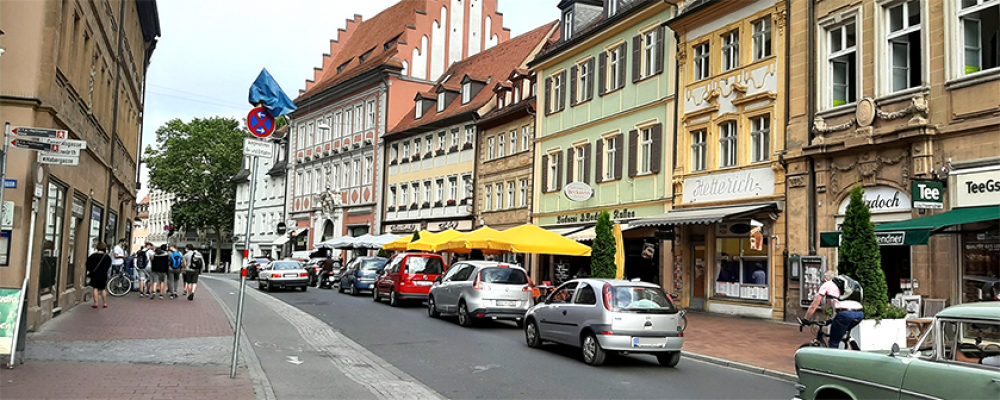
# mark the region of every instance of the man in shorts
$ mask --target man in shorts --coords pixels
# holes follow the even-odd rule
[[[167,250],[166,245],[162,245],[156,249],[155,254],[152,258],[151,267],[152,286],[150,296],[151,299],[155,299],[153,293],[158,293],[161,300],[163,299],[167,291],[167,275],[171,265],[170,254]]]
[[[152,244],[147,242],[144,246],[137,250],[134,255],[136,276],[139,283],[139,290],[138,290],[140,297],[144,297],[148,291],[147,282],[149,278],[149,268],[150,260],[148,251],[152,246]]]
[[[183,274],[185,286],[185,292],[189,301],[193,300],[200,273],[205,264],[204,259],[200,252],[194,249],[194,245],[188,244],[186,246],[186,252],[184,255],[184,261],[186,268]]]

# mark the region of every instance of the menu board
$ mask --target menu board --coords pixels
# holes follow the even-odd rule
[[[801,307],[805,308],[809,307],[823,282],[822,283],[823,276],[826,270],[826,258],[822,256],[802,256],[801,261],[802,271],[800,283],[800,303]]]

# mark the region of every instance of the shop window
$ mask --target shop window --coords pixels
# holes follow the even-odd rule
[[[116,245],[117,241],[117,237],[118,217],[115,212],[109,212],[107,222],[106,230],[105,241],[109,248],[109,253],[112,247]]]
[[[969,75],[1000,67],[1000,25],[1000,0],[961,0],[958,13],[959,27],[958,36],[962,42],[963,52],[961,70],[962,75]]]
[[[886,23],[888,59],[888,70],[890,77],[890,92],[895,92],[922,85],[922,75],[921,22],[920,5],[918,0],[911,0],[891,6],[886,9]]]
[[[962,247],[961,251],[963,272],[962,279],[963,302],[1000,300],[1000,223],[993,222],[986,229],[976,232],[962,233]]]
[[[91,217],[88,242],[88,253],[94,250],[98,241],[99,239],[100,241],[101,227],[105,210],[99,205],[93,202],[91,210]]]
[[[746,238],[726,237],[728,238],[718,238],[716,244],[717,273],[715,287],[715,296],[722,297],[755,300],[769,300],[769,280],[770,272],[766,238],[760,251],[751,248],[752,239]]]
[[[46,219],[42,251],[39,285],[40,294],[50,293],[55,285],[59,272],[59,265],[63,249],[62,243],[66,196],[66,187],[51,181],[48,184],[46,202]]]

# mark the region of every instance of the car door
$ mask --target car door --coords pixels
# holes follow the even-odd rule
[[[568,343],[567,339],[570,329],[563,320],[563,314],[564,308],[572,303],[578,282],[572,281],[563,284],[554,291],[546,300],[545,304],[535,311],[535,315],[537,316],[540,334],[543,339],[562,343]]]
[[[1000,357],[1000,353],[975,351],[1000,342],[1000,321],[968,321],[943,319],[936,322],[935,331],[929,334],[936,334],[938,339],[933,354],[913,358],[906,371],[901,390],[901,399],[951,398],[988,399],[1000,399],[1000,366],[983,365],[980,356],[993,356]],[[980,344],[976,346],[977,338]],[[963,347],[968,351],[962,352]]]
[[[346,289],[347,288],[354,283],[355,278],[354,273],[355,269],[359,263],[355,260],[350,262],[346,268],[344,268],[340,281],[342,287]]]
[[[406,257],[405,255],[400,255],[393,259],[389,266],[386,267],[385,272],[377,281],[377,291],[380,295],[388,293],[393,286],[395,281],[398,279],[400,269]]]
[[[601,319],[603,309],[598,306],[598,295],[599,291],[589,283],[585,282],[581,282],[578,286],[575,294],[573,303],[564,307],[561,320],[568,329],[568,340],[576,340],[575,344],[579,344],[581,330],[586,326],[588,326]]]
[[[455,304],[453,293],[451,287],[455,284],[455,280],[459,278],[464,270],[472,266],[460,263],[453,266],[432,291],[437,306],[440,311],[447,312],[452,312]]]

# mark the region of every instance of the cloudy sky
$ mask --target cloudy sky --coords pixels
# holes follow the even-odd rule
[[[360,14],[367,19],[392,4],[396,0],[283,0],[278,2],[265,0],[170,0],[158,2],[162,35],[152,58],[147,84],[143,146],[154,144],[156,129],[170,119],[177,118],[188,120],[198,117],[224,116],[236,118],[245,117],[250,107],[247,101],[248,89],[262,68],[267,68],[290,97],[294,97],[321,62],[323,53],[329,52],[329,42],[354,14]],[[500,12],[504,14],[504,25],[517,35],[558,18],[557,0],[498,0]],[[146,188],[147,172],[143,168],[143,187]]]

